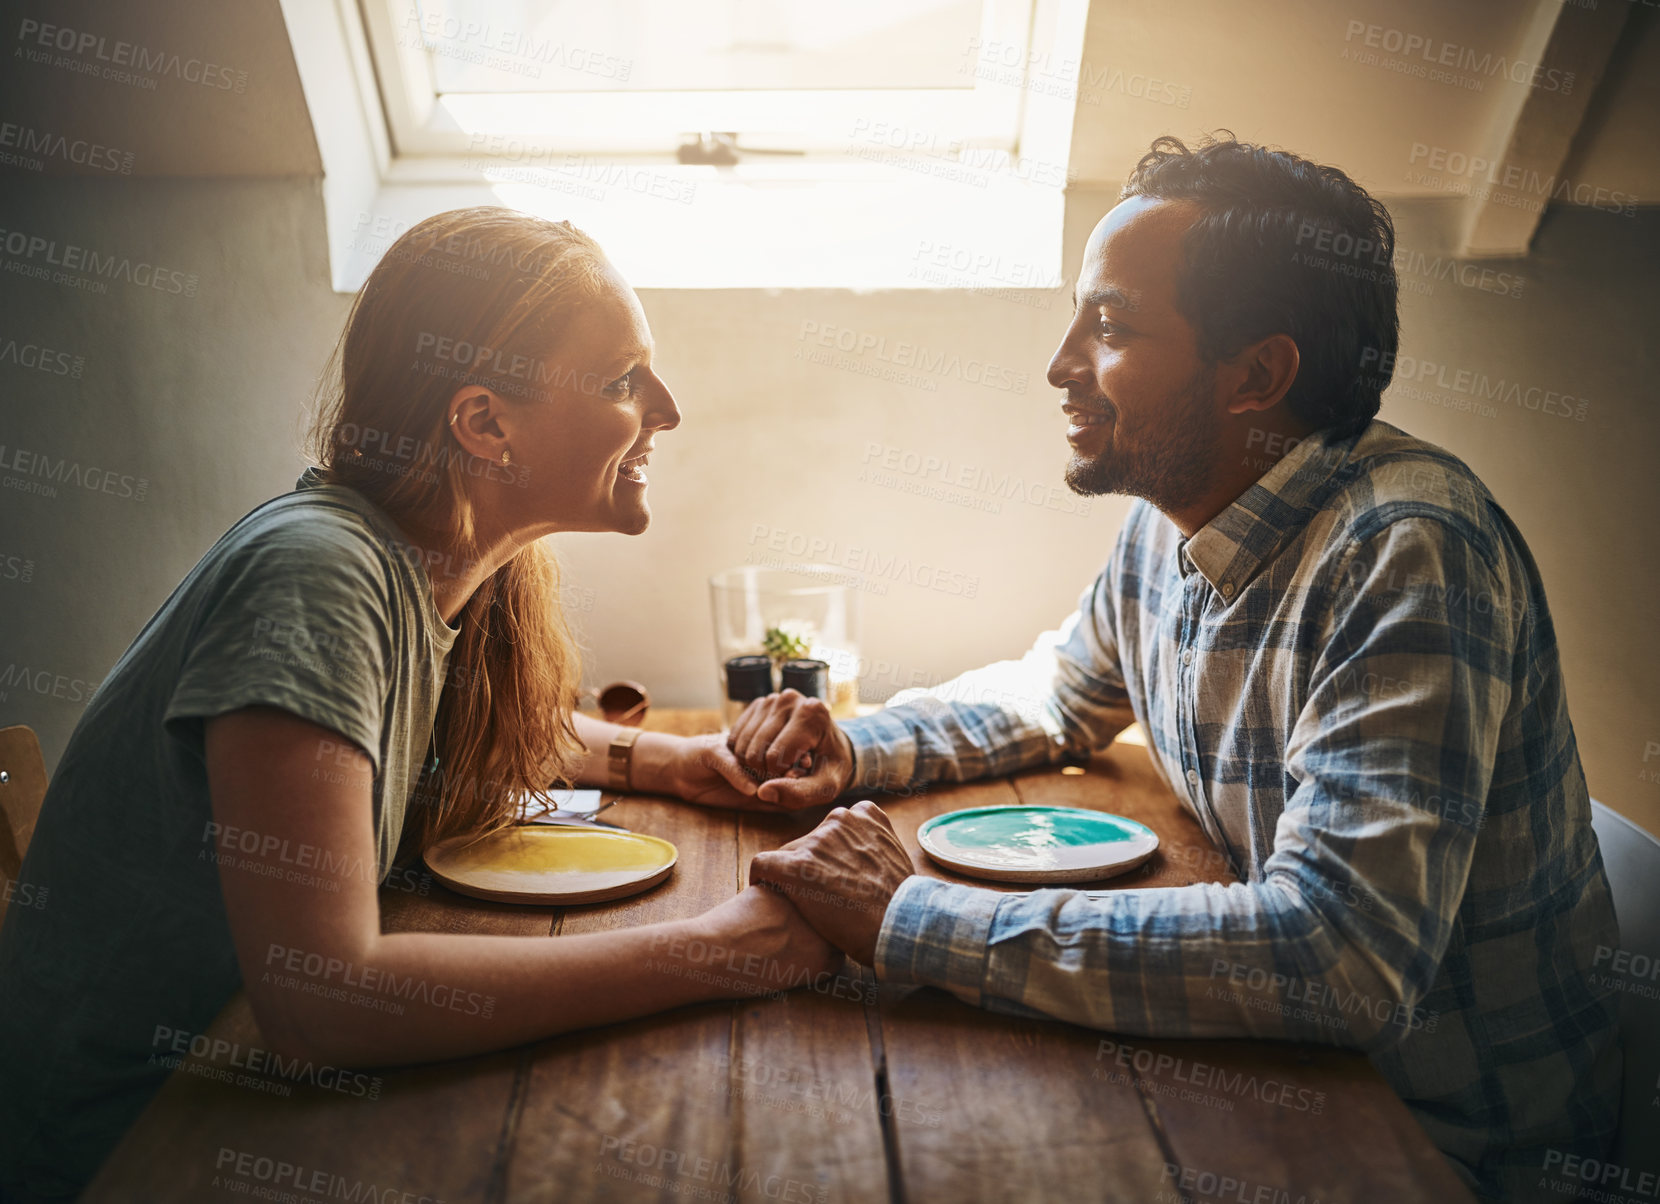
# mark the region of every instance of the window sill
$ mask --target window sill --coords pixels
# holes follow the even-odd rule
[[[354,293],[387,248],[403,231],[432,214],[461,206],[499,204],[576,225],[597,239],[619,270],[636,288],[1039,289],[1060,286],[1064,189],[1004,166],[979,168],[950,159],[894,154],[885,162],[852,161],[742,164],[727,168],[647,162],[608,162],[582,155],[533,162],[401,159],[390,163],[371,205],[358,211],[351,223],[331,222],[335,288]]]

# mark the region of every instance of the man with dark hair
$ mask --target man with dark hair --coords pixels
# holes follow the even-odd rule
[[[1172,138],[1156,142],[1086,246],[1072,321],[1047,371],[1069,417],[1067,481],[1077,493],[1137,496],[1104,570],[1063,625],[1024,655],[894,699],[881,713],[836,726],[819,703],[787,692],[752,704],[732,730],[730,745],[766,781],[759,797],[790,807],[830,801],[849,792],[1004,774],[1101,749],[1134,720],[1148,732],[1154,763],[1243,881],[1160,890],[994,892],[917,876],[881,812],[867,801],[833,812],[807,837],[753,860],[752,877],[786,892],[821,933],[890,982],[934,985],[991,1010],[1051,1016],[1127,1034],[1176,1037],[1251,1036],[1332,1042],[1365,1050],[1467,1181],[1482,1194],[1530,1198],[1552,1157],[1603,1157],[1616,1127],[1621,1068],[1614,993],[1589,974],[1594,949],[1619,943],[1540,574],[1516,526],[1458,458],[1375,418],[1398,342],[1392,230],[1386,210],[1340,171],[1228,138],[1190,149]],[[813,772],[791,776],[809,750]]]

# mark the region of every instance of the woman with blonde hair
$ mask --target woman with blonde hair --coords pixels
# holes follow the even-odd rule
[[[473,1054],[701,1000],[759,992],[827,970],[841,959],[780,896],[753,887],[692,920],[558,939],[381,931],[376,887],[438,839],[494,830],[555,783],[604,784],[614,729],[573,712],[579,676],[541,537],[557,531],[643,532],[650,519],[643,468],[658,435],[681,422],[674,398],[652,368],[652,337],[637,299],[591,239],[575,229],[500,208],[445,212],[410,229],[388,250],[352,306],[314,433],[317,461],[294,490],[251,511],[212,547],[139,634],[92,699],[59,763],[21,874],[50,904],[9,910],[0,950],[0,1195],[26,1201],[71,1197],[83,1186],[167,1074],[156,1033],[202,1033],[236,990],[246,989],[265,1044],[275,1053],[333,1067],[387,1065]],[[756,806],[756,787],[718,737],[683,739],[648,733],[621,750],[633,788],[724,806]],[[757,957],[766,975],[723,988],[664,966],[663,953],[701,943]],[[400,1008],[379,1007],[369,984],[396,984]]]

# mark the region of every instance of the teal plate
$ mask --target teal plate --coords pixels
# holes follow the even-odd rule
[[[1087,809],[1056,806],[1000,806],[962,810],[938,816],[922,824],[917,836],[922,849],[936,862],[961,874],[995,881],[1051,883],[1088,882],[1114,877],[1142,864],[1158,849],[1159,836],[1146,826],[1121,816]]]

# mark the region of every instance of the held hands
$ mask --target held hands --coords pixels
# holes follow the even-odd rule
[[[816,829],[775,851],[756,854],[750,865],[750,882],[767,885],[787,897],[818,933],[857,961],[874,967],[876,945],[888,905],[901,884],[914,873],[911,860],[884,813],[870,801],[860,801],[851,808],[834,808]]]
[[[697,918],[690,936],[679,949],[671,940],[663,951],[722,976],[723,994],[756,995],[798,984],[841,969],[843,955],[811,926],[789,900],[772,891],[753,885]]]
[[[804,696],[792,688],[753,701],[739,717],[726,737],[726,747],[760,784],[755,794],[759,800],[788,811],[830,803],[851,785],[854,766],[852,743],[831,718],[829,709],[822,700]]]
[[[696,804],[746,810],[777,811],[771,801],[757,798],[757,783],[735,756],[719,733],[687,737],[662,737],[662,748],[643,739],[636,747],[636,756],[644,754],[645,762],[635,776],[636,782],[652,782],[660,791]]]
[[[719,734],[682,737],[648,731],[635,743],[632,779],[637,790],[668,794],[697,804],[749,810],[792,811],[833,802],[852,782],[855,761],[851,742],[831,718],[824,702],[791,689],[753,701],[723,739]]]

